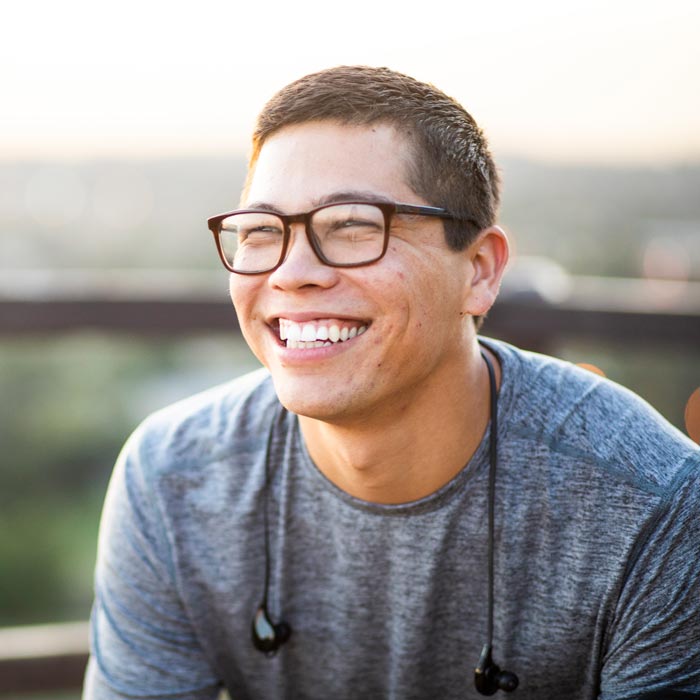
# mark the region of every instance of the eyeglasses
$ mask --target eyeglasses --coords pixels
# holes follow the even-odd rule
[[[291,224],[304,223],[307,238],[315,254],[322,263],[335,267],[357,267],[371,264],[381,259],[387,251],[392,217],[396,214],[436,217],[451,220],[465,220],[454,216],[442,208],[385,202],[346,201],[321,206],[304,213],[286,215],[258,209],[238,210],[214,216],[208,220],[208,226],[212,233],[222,262],[229,271],[240,274],[259,274],[272,271],[281,265],[286,256],[290,239]]]

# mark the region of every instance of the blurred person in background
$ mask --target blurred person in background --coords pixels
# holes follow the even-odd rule
[[[102,519],[92,622],[92,651],[83,695],[88,700],[132,697],[210,699],[225,687],[233,698],[471,698],[513,691],[518,698],[700,698],[700,449],[632,393],[581,368],[477,335],[481,321],[495,301],[508,256],[507,237],[496,224],[500,183],[484,135],[464,108],[434,87],[384,68],[340,67],[307,76],[283,88],[264,108],[256,124],[249,170],[239,209],[210,218],[209,225],[230,279],[230,291],[244,337],[265,368],[158,412],[143,423],[126,444],[112,477]]]

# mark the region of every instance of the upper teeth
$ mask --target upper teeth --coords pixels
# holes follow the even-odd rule
[[[321,321],[298,323],[287,319],[279,318],[279,332],[281,340],[287,340],[287,347],[318,347],[348,340],[367,331],[367,326],[358,322],[352,325],[353,322],[325,322]]]

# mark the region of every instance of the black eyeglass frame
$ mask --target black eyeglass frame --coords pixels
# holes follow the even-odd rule
[[[406,214],[420,216],[435,217],[443,219],[471,223],[477,227],[480,225],[474,219],[455,216],[443,208],[437,207],[382,201],[360,200],[345,200],[322,205],[307,212],[288,215],[264,209],[241,209],[219,214],[208,219],[208,228],[212,232],[219,256],[226,269],[236,274],[248,275],[265,274],[276,270],[286,259],[291,232],[291,224],[303,223],[307,238],[316,256],[322,263],[331,267],[344,268],[360,267],[373,264],[383,258],[388,248],[392,216],[396,214]],[[330,207],[349,204],[372,205],[381,210],[385,222],[383,246],[379,255],[367,261],[348,263],[338,263],[330,261],[323,253],[316,237],[311,228],[311,218],[317,212]],[[253,213],[274,215],[283,222],[283,241],[278,262],[273,266],[264,270],[244,271],[234,269],[226,260],[220,238],[222,221],[233,215]]]

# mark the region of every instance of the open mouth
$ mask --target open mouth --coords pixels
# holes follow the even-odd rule
[[[367,330],[370,322],[358,320],[318,319],[311,321],[297,322],[284,318],[278,318],[276,326],[280,342],[289,348],[298,349],[306,349],[326,347],[345,342],[362,334]]]

